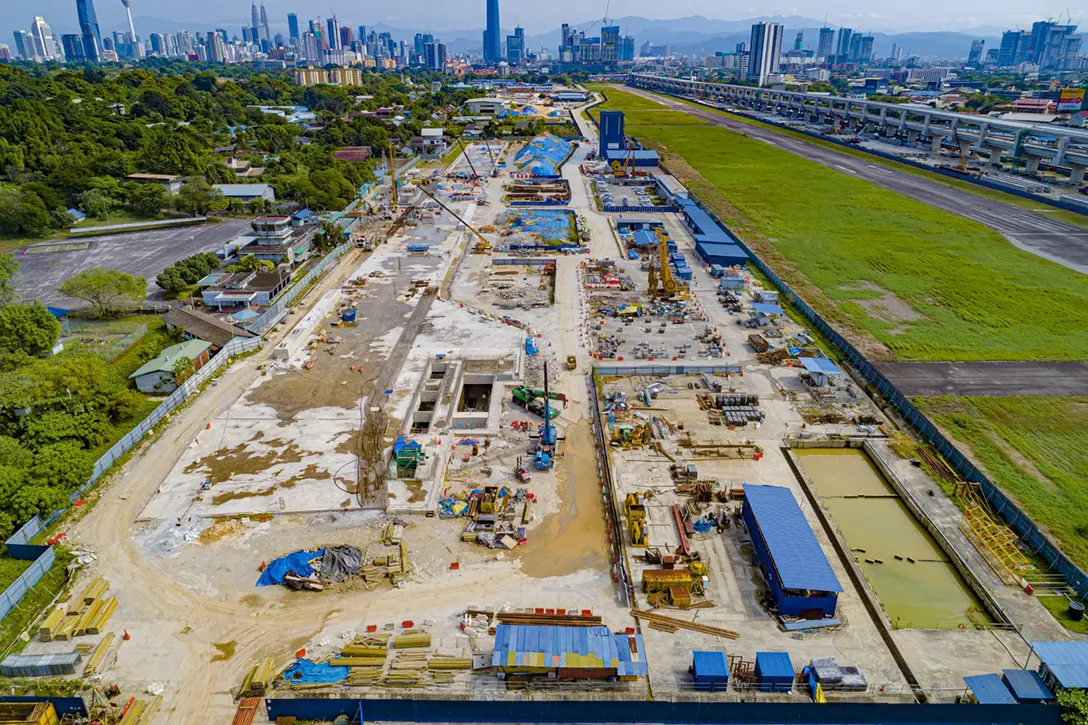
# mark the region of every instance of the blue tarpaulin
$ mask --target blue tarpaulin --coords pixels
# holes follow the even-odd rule
[[[324,554],[324,548],[316,551],[299,551],[273,561],[268,564],[257,582],[257,586],[270,586],[282,584],[287,573],[292,572],[302,577],[310,577],[314,572],[309,563]]]
[[[287,682],[294,684],[335,684],[346,680],[349,673],[349,668],[315,663],[306,659],[298,659],[284,671],[284,677]]]

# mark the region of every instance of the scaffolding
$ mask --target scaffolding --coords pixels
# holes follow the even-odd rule
[[[978,483],[958,482],[953,492],[964,513],[964,521],[960,528],[1000,579],[1007,585],[1017,585],[1032,567],[1009,528],[998,520],[982,493]]]

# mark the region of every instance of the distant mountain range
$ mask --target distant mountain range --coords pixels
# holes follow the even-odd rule
[[[620,26],[622,34],[634,36],[638,46],[647,41],[656,44],[669,44],[674,54],[712,54],[718,51],[732,52],[738,43],[749,41],[751,24],[758,22],[777,22],[786,26],[783,49],[792,48],[797,31],[804,32],[804,47],[816,49],[821,21],[796,15],[756,17],[740,20],[721,20],[697,15],[678,19],[656,20],[633,16],[612,19],[612,24]],[[873,33],[875,57],[890,55],[892,43],[902,48],[904,57],[917,56],[929,60],[966,58],[972,41],[983,38],[986,48],[998,47],[1001,29],[991,27],[981,27],[960,31],[938,32]],[[372,27],[379,32],[390,32],[396,40],[412,41],[416,33],[429,32],[444,41],[451,53],[469,53],[482,51],[482,28],[434,31],[377,24]],[[176,32],[184,27],[195,31],[197,26],[151,17],[140,17],[135,24],[142,35],[153,32]],[[557,28],[549,32],[527,36],[527,47],[535,51],[543,47],[554,50],[558,46],[562,31]],[[572,24],[592,36],[600,33],[601,20]],[[240,28],[220,25],[232,35],[240,34]],[[286,33],[286,28],[273,27],[273,31]],[[854,32],[865,32],[865,27],[856,27]],[[512,29],[503,29],[503,35],[512,33]]]

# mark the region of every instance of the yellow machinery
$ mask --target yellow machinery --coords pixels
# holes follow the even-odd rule
[[[674,599],[674,590],[680,590],[676,594],[683,592],[690,596],[704,596],[704,590],[701,577],[693,575],[688,569],[652,569],[642,571],[642,591],[651,595],[651,599],[661,599],[652,595],[663,595],[670,600]]]
[[[656,265],[651,260],[648,278],[648,296],[653,297],[671,297],[679,293],[682,297],[688,293],[686,285],[677,280],[673,274],[669,262],[668,237],[658,228],[656,232],[658,240],[658,259]]]
[[[648,547],[647,518],[646,507],[641,494],[635,493],[628,493],[624,502],[624,510],[631,546],[642,548]]]
[[[611,168],[613,175],[617,178],[626,178],[633,175],[634,161],[633,162],[635,147],[634,142],[628,142],[627,154],[622,164],[618,159],[611,162]]]

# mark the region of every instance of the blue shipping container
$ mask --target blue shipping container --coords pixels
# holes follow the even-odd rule
[[[728,688],[729,670],[726,653],[717,651],[694,651],[691,670],[695,683],[695,689],[706,691],[724,691]]]

